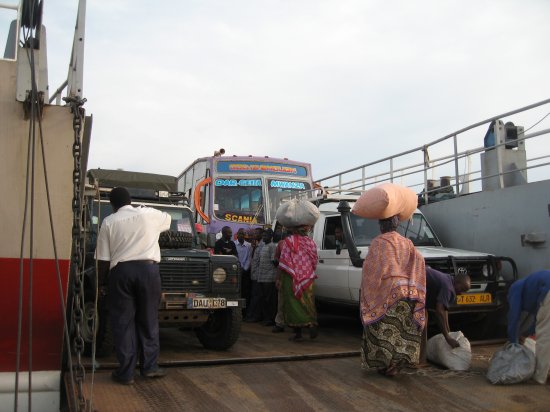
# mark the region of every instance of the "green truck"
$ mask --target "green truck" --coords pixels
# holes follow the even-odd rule
[[[159,240],[161,251],[160,273],[161,279],[161,298],[158,314],[160,327],[174,327],[192,330],[205,348],[219,350],[228,349],[238,340],[245,300],[241,298],[241,271],[238,259],[234,256],[212,255],[208,250],[201,248],[202,241],[196,231],[193,215],[182,194],[176,191],[176,178],[172,176],[116,170],[94,169],[87,172],[88,183],[85,192],[85,243],[86,267],[83,280],[84,310],[85,321],[83,335],[87,351],[92,353],[94,338],[97,356],[106,355],[113,349],[108,318],[107,296],[108,292],[106,279],[98,279],[94,255],[97,237],[102,220],[112,212],[108,197],[110,190],[117,186],[124,186],[130,191],[133,205],[142,205],[155,208],[171,215],[172,221],[170,230],[161,234]]]

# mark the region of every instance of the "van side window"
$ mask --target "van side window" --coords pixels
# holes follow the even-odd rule
[[[346,248],[345,242],[341,226],[341,220],[340,216],[334,216],[330,217],[327,217],[325,223],[325,229],[323,239],[323,249],[332,250],[339,248],[342,249]]]

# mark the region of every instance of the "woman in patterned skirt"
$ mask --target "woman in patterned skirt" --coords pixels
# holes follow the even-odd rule
[[[302,341],[302,328],[309,328],[309,335],[311,339],[317,337],[317,315],[315,305],[313,289],[317,262],[317,249],[315,243],[307,235],[311,228],[310,226],[302,226],[288,230],[293,233],[283,241],[278,267],[279,268],[277,282],[282,291],[284,319],[286,324],[294,329],[294,334],[289,340],[296,341]]]
[[[398,215],[379,221],[381,234],[374,239],[370,245],[368,253],[363,265],[360,304],[360,313],[364,328],[361,351],[363,369],[374,369],[387,376],[394,376],[404,367],[417,365],[419,358],[421,336],[425,321],[425,266],[424,259],[409,239],[402,236],[396,231],[399,223]]]

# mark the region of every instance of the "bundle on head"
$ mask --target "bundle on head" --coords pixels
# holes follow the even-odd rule
[[[409,220],[416,209],[418,200],[417,195],[410,189],[406,187],[391,183],[384,183],[366,191],[360,197],[355,203],[352,209],[352,213],[361,217],[382,220],[390,218],[397,215],[400,221]]]
[[[318,219],[320,215],[318,208],[310,202],[306,200],[293,199],[289,201],[282,203],[279,207],[276,213],[276,220],[282,225],[288,228],[295,228],[303,226],[313,226]]]

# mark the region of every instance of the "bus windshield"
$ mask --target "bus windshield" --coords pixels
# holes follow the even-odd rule
[[[301,191],[308,191],[312,188],[308,182],[277,179],[268,179],[268,193],[270,204],[270,214],[273,219],[279,206],[284,198],[288,198],[291,195]]]
[[[215,182],[214,205],[214,213],[216,217],[222,220],[242,223],[259,224],[265,224],[262,190],[262,180],[258,178],[253,179],[229,178],[217,178]]]
[[[411,220],[405,221],[400,223],[397,230],[400,234],[412,241],[415,246],[439,246],[441,245],[434,233],[431,229],[423,215],[419,213],[415,213]],[[373,239],[380,234],[378,220],[362,218],[352,214],[351,217],[351,227],[356,246],[360,247],[369,246]]]

